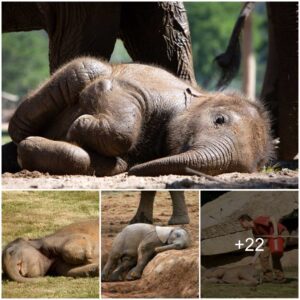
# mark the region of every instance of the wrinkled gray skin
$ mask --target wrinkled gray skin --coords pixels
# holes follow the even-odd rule
[[[102,271],[101,276],[102,281],[134,280],[141,278],[143,270],[147,264],[157,253],[173,249],[179,250],[188,247],[191,243],[189,235],[186,230],[178,227],[167,227],[155,226],[148,224],[137,223],[125,227],[115,238],[107,261]]]
[[[269,128],[269,120],[265,110],[258,102],[251,101],[236,93],[209,93],[194,88],[162,69],[146,65],[136,64],[110,65],[94,58],[79,58],[60,69],[43,85],[26,98],[16,111],[9,124],[9,133],[12,139],[18,146],[18,161],[22,168],[55,174],[81,174],[101,176],[115,175],[129,170],[129,175],[152,176],[175,174],[189,174],[186,167],[213,175],[228,172],[254,172],[263,167],[272,154],[272,144]]]
[[[242,266],[238,266],[226,268],[224,267],[217,267],[205,270],[202,274],[202,283],[215,283],[240,284],[250,286],[255,286],[259,284],[259,273],[253,265],[244,265]]]
[[[193,67],[192,50],[190,34],[186,11],[182,2],[4,2],[2,6],[2,32],[27,31],[44,29],[47,33],[49,38],[49,66],[51,74],[66,63],[78,57],[89,55],[109,60],[113,51],[117,38],[121,39],[132,60],[138,62],[158,65],[165,68],[173,74],[193,85],[197,84],[195,78]],[[3,145],[2,150],[3,157],[2,162],[2,172],[16,172],[20,170],[17,161],[17,151],[16,146],[13,142]]]
[[[153,207],[156,191],[142,191],[140,199],[139,206],[135,215],[131,220],[129,224],[138,223],[146,223],[153,224]],[[168,223],[170,225],[189,224],[189,220],[188,211],[185,202],[184,191],[170,191],[172,201],[173,211],[172,215]]]
[[[13,241],[6,246],[2,253],[2,263],[4,273],[11,279],[15,281],[22,282],[32,281],[35,277],[39,277],[47,275],[56,275],[74,277],[99,276],[99,227],[98,220],[93,221],[81,222],[68,225],[48,236],[37,239],[29,239],[19,238]]]

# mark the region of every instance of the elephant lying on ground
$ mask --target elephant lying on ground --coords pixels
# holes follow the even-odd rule
[[[143,270],[147,264],[157,253],[173,249],[183,249],[189,246],[191,242],[187,231],[178,227],[167,227],[155,226],[147,224],[137,223],[125,227],[115,238],[107,261],[102,271],[101,276],[102,281],[106,281],[133,280],[141,278]]]
[[[138,209],[135,215],[130,222],[131,224],[136,223],[146,223],[153,224],[153,206],[155,198],[156,191],[142,191]],[[169,225],[184,224],[189,224],[189,217],[185,201],[184,192],[182,191],[169,191],[171,196],[172,201],[173,211],[172,215],[168,223]]]
[[[2,256],[3,271],[10,279],[20,282],[25,282],[35,280],[35,277],[39,277],[47,275],[56,275],[74,277],[99,276],[99,227],[98,220],[89,221],[71,224],[62,228],[51,235],[37,239],[29,239],[19,238],[8,244],[3,251]]]
[[[259,282],[259,274],[253,265],[244,265],[242,266],[238,266],[226,268],[224,267],[217,267],[205,270],[203,273],[202,280],[203,283],[218,283],[237,284],[241,284],[245,285],[256,286]]]
[[[251,101],[236,93],[211,93],[196,89],[160,68],[139,64],[129,64],[111,65],[97,59],[84,57],[74,60],[59,70],[41,87],[28,96],[15,112],[9,124],[9,133],[13,141],[18,144],[18,161],[22,168],[57,174],[86,174],[100,176],[110,176],[130,170],[128,174],[142,176],[154,176],[172,174],[189,174],[186,167],[214,175],[226,172],[253,172],[263,167],[272,154],[272,143],[269,127],[269,119],[265,110],[260,103]]]

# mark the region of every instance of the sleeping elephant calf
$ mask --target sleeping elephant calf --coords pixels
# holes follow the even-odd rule
[[[235,284],[239,284],[251,286],[255,286],[259,284],[259,273],[253,265],[244,265],[242,266],[238,266],[226,268],[224,267],[217,267],[205,270],[203,273],[202,282],[205,283],[220,283]]]
[[[186,230],[178,227],[164,227],[147,224],[137,223],[125,227],[115,238],[107,261],[102,271],[101,276],[102,281],[117,281],[126,279],[127,280],[134,280],[140,278],[144,269],[147,264],[157,253],[173,249],[183,249],[189,246],[191,242],[189,235]]]
[[[35,280],[35,277],[39,277],[47,275],[56,275],[74,277],[99,276],[99,227],[98,220],[76,223],[66,226],[51,235],[38,239],[29,239],[19,238],[8,244],[3,251],[2,256],[3,271],[10,279],[20,282],[25,282]]]
[[[153,176],[172,174],[188,174],[187,167],[213,175],[228,172],[254,172],[263,167],[273,153],[268,114],[260,103],[252,101],[237,93],[209,93],[195,88],[164,70],[156,67],[139,64],[127,64],[111,65],[97,59],[85,57],[74,60],[57,71],[45,84],[29,95],[16,111],[9,124],[9,133],[12,139],[18,146],[18,162],[22,168],[57,174],[83,174],[101,176],[109,176],[128,171],[130,175]]]

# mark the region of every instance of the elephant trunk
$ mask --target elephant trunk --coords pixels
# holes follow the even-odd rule
[[[237,152],[234,146],[232,139],[228,137],[224,137],[217,140],[204,142],[205,144],[200,145],[183,153],[155,160],[135,166],[129,170],[129,175],[144,176],[153,176],[174,174],[179,175],[190,175],[186,169],[186,167],[211,175],[217,175],[223,173],[232,171],[238,162],[237,156]]]

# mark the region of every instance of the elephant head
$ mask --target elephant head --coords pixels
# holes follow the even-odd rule
[[[186,111],[174,117],[169,124],[167,142],[170,155],[166,157],[158,159],[135,166],[130,169],[129,174],[140,176],[152,176],[174,174],[188,174],[186,167],[208,174],[213,175],[235,171],[242,172],[253,172],[258,170],[264,166],[272,156],[273,152],[273,146],[270,130],[270,124],[268,115],[262,104],[256,101],[252,101],[237,93],[222,93],[206,93],[199,95]]]
[[[177,249],[177,250],[186,248],[190,246],[191,242],[191,241],[190,237],[188,233],[185,229],[178,227],[166,227],[156,226],[156,229],[157,235],[161,242],[168,245],[158,247],[154,250],[157,252],[162,252],[168,250]]]
[[[50,268],[53,261],[44,255],[29,244],[27,240],[22,238],[18,238],[12,242],[7,245],[3,251],[2,256],[2,260],[3,270],[6,275],[11,279],[18,282],[25,282],[37,280],[35,277],[44,276]]]

